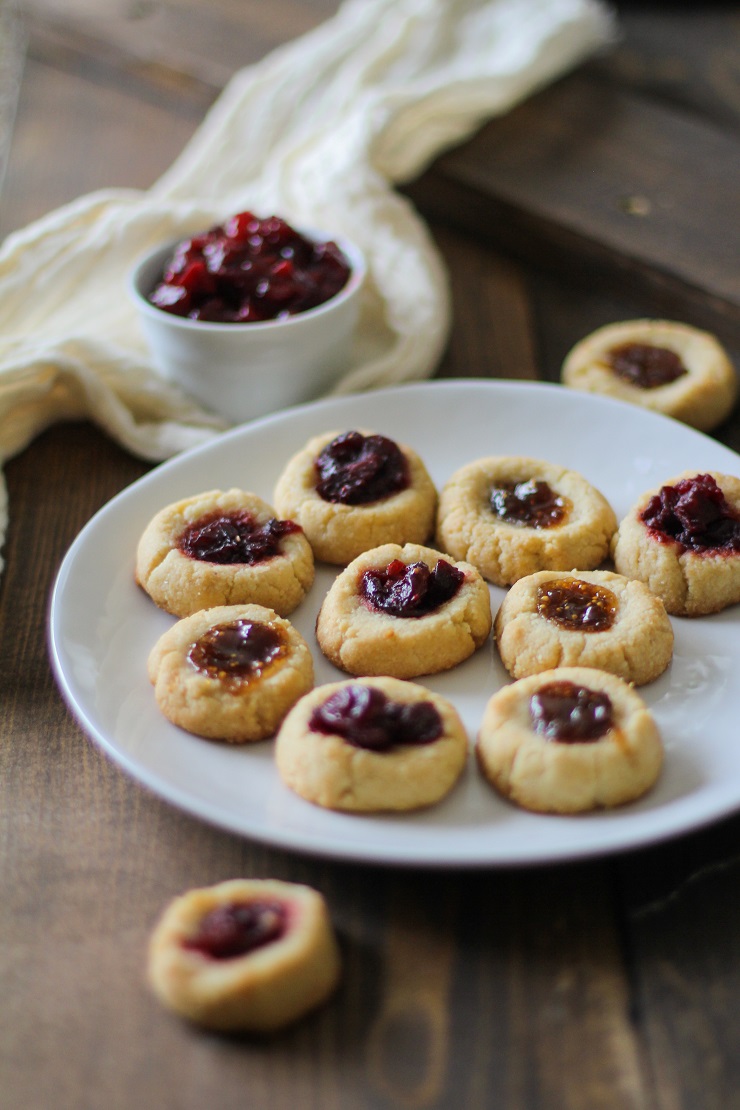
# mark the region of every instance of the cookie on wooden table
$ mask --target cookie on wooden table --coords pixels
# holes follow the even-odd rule
[[[341,969],[340,952],[323,896],[308,886],[268,879],[236,879],[189,891],[170,902],[153,931],[148,953],[148,979],[157,997],[167,1008],[205,1027],[225,1031],[271,1032],[286,1026],[326,1000],[337,986]]]
[[[644,583],[607,571],[574,571],[568,574],[554,571],[541,571],[521,579],[510,588],[497,613],[494,624],[496,642],[505,667],[514,678],[520,678],[559,666],[584,666],[605,670],[637,685],[651,682],[664,672],[672,658],[674,638],[673,629],[662,601],[651,592]]]
[[[318,560],[344,566],[364,551],[384,543],[425,542],[433,532],[437,492],[422,460],[411,448],[376,433],[352,430],[344,433],[329,432],[314,438],[288,462],[275,488],[274,500],[279,513],[296,521],[302,526]]]
[[[633,687],[614,675],[590,668],[562,667],[521,679],[497,691],[487,703],[476,744],[477,761],[485,778],[504,796],[524,809],[544,813],[573,814],[627,803],[643,795],[656,781],[663,763],[663,745],[654,717]]]
[[[257,605],[218,606],[201,611],[179,621],[160,637],[148,657],[148,672],[160,710],[174,724],[198,736],[235,743],[257,741],[273,735],[289,709],[313,684],[313,661],[307,644],[291,624],[272,610]]]
[[[348,680],[317,687],[296,704],[284,721],[277,738],[275,752],[278,771],[285,784],[303,798],[325,808],[354,813],[411,810],[432,805],[448,794],[459,778],[467,762],[468,738],[458,713],[449,701],[417,684],[385,677]]]
[[[435,550],[415,544],[386,544],[363,553],[337,576],[322,605],[316,622],[316,636],[322,651],[338,668],[355,675],[387,675],[407,679],[451,669],[468,657],[488,639],[492,623],[489,590],[476,568],[467,563],[450,561]]]
[[[494,456],[473,461],[455,472],[445,484],[440,495],[437,528],[437,546],[457,559],[464,559],[476,566],[484,577],[496,585],[505,586],[539,570],[594,569],[608,556],[609,542],[618,522],[606,498],[579,473],[549,462],[526,457]]]
[[[724,348],[712,334],[682,323],[650,319],[637,319],[604,326],[579,341],[567,355],[561,373],[563,384],[574,388],[623,400],[671,417],[704,431],[710,431],[728,417],[736,402],[738,389],[737,374]]]

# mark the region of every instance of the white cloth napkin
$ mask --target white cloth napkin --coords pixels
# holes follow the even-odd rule
[[[439,360],[450,325],[445,271],[424,224],[392,185],[413,179],[440,151],[470,135],[486,118],[503,112],[616,36],[612,12],[597,0],[347,0],[332,19],[233,77],[180,157],[150,191],[106,190],[86,195],[9,236],[0,250],[0,463],[23,448],[50,423],[90,417],[131,452],[157,461],[216,435],[223,425],[158,377],[152,369],[126,290],[126,278],[135,261],[158,243],[186,235],[244,208],[349,235],[367,252],[369,275],[352,362],[336,389],[340,393],[430,376]],[[0,547],[7,523],[6,492],[0,476]]]

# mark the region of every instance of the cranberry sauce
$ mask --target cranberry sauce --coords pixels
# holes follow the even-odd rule
[[[687,374],[687,370],[678,354],[668,348],[639,343],[625,343],[608,350],[606,358],[607,363],[617,376],[641,389],[650,390],[670,383]]]
[[[662,542],[676,542],[684,551],[717,552],[730,555],[740,553],[740,517],[728,503],[715,479],[708,473],[680,480],[675,486],[665,486],[649,501],[640,518],[656,539]]]
[[[245,511],[223,514],[216,512],[189,525],[179,537],[178,548],[184,554],[196,560],[224,565],[241,564],[253,564],[269,559],[279,553],[281,540],[284,536],[302,531],[299,525],[290,520],[279,520],[272,518],[259,525],[252,515]]]
[[[555,493],[546,481],[530,479],[526,481],[501,483],[492,489],[490,495],[490,506],[493,513],[503,521],[509,524],[532,527],[540,529],[559,524],[565,516],[568,508],[566,500]]]
[[[433,569],[423,562],[415,562],[407,565],[400,560],[393,560],[385,568],[367,570],[360,576],[359,593],[371,608],[399,618],[422,617],[436,610],[457,594],[465,577],[463,572],[441,558]]]
[[[551,682],[543,686],[530,698],[529,709],[533,730],[546,740],[564,743],[582,743],[596,741],[607,733],[614,723],[612,701],[605,693],[594,691],[566,680]]]
[[[402,703],[390,700],[379,689],[358,684],[350,684],[337,691],[313,711],[308,725],[312,731],[340,736],[353,746],[380,752],[387,751],[401,745],[424,745],[432,742],[441,736],[443,729],[438,710],[429,702]]]
[[[287,918],[285,907],[277,902],[250,902],[219,905],[204,916],[195,935],[182,943],[184,947],[216,960],[229,959],[239,957],[280,938],[286,930]]]
[[[536,603],[538,613],[545,618],[568,630],[586,632],[606,631],[613,626],[618,607],[617,598],[611,590],[575,578],[565,578],[551,581],[538,587]]]
[[[356,431],[350,431],[337,437],[322,450],[315,461],[316,489],[321,498],[328,502],[356,505],[377,501],[406,489],[410,481],[408,463],[403,453],[394,441],[381,435],[365,436]]]
[[[271,665],[283,657],[287,651],[287,645],[283,633],[277,627],[244,619],[240,619],[231,623],[214,626],[191,645],[188,655],[189,662],[200,672],[227,685],[236,687],[241,683],[258,677]]]
[[[261,219],[246,211],[233,216],[225,222],[179,243],[166,265],[161,279],[148,298],[153,305],[173,314],[199,320],[223,323],[245,323],[276,319],[297,314],[322,304],[337,294],[347,283],[350,273],[348,260],[334,242],[313,242],[276,215]]]

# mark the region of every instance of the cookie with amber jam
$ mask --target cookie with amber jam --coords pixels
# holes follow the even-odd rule
[[[514,678],[521,678],[560,666],[583,666],[605,670],[637,685],[652,682],[667,668],[672,658],[674,637],[672,626],[662,602],[641,582],[608,571],[585,571],[571,572],[541,571],[521,579],[510,588],[497,612],[494,624],[496,642],[505,667]]]
[[[455,558],[469,561],[493,584],[505,586],[539,570],[594,569],[605,559],[616,524],[614,512],[604,496],[579,473],[551,463],[526,457],[494,456],[471,462],[454,473],[441,490],[437,524],[437,546]]]
[[[257,605],[218,606],[201,611],[179,621],[160,637],[148,657],[148,672],[160,710],[174,724],[198,736],[235,743],[255,741],[274,735],[289,708],[313,686],[313,661],[307,644],[291,624],[272,610]]]
[[[663,746],[655,720],[635,688],[614,675],[587,667],[561,667],[519,680],[499,690],[487,703],[476,744],[476,754],[483,776],[506,798],[528,810],[544,813],[571,814],[624,804],[639,797],[651,788],[658,777],[663,763]]]
[[[307,886],[270,879],[237,879],[186,892],[168,904],[152,932],[148,954],[148,980],[156,996],[168,1009],[200,1025],[217,1030],[268,1033],[288,1025],[325,1001],[337,986],[341,970],[341,956],[326,904],[320,893]]]
[[[274,499],[277,511],[301,524],[318,560],[344,566],[364,551],[385,543],[425,542],[433,532],[437,492],[422,460],[410,447],[373,432],[352,430],[344,433],[329,432],[314,438],[288,462],[276,485]]]
[[[386,677],[347,680],[318,687],[299,701],[286,718],[277,737],[275,752],[278,772],[288,787],[306,800],[328,809],[352,812],[406,811],[432,805],[447,795],[458,780],[467,762],[468,738],[458,713],[448,700],[416,684]]]
[[[712,334],[685,324],[665,320],[639,319],[606,325],[587,336],[575,345],[566,357],[561,372],[562,383],[570,387],[623,400],[674,418],[704,431],[711,430],[728,417],[737,399],[737,374],[724,348]]]
[[[338,668],[355,675],[387,675],[407,679],[451,669],[468,657],[488,639],[492,623],[489,591],[479,572],[471,564],[451,561],[433,549],[414,544],[387,544],[363,553],[337,576],[320,609],[316,625],[316,636],[322,651]]]
[[[278,519],[272,507],[255,494],[238,489],[212,490],[170,504],[157,513],[144,530],[138,545],[136,563],[136,579],[158,606],[176,616],[183,617],[202,609],[225,604],[255,603],[271,608],[283,616],[289,615],[304,598],[314,579],[313,552],[299,525],[288,519]]]
[[[716,472],[686,471],[659,487],[645,492],[621,522],[612,542],[612,554],[616,569],[621,574],[644,581],[654,594],[660,597],[670,614],[693,616],[713,613],[740,602],[740,478]]]

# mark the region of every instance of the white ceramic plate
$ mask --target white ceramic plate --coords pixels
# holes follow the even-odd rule
[[[712,469],[740,475],[740,456],[678,423],[627,405],[549,385],[482,381],[449,381],[412,385],[307,405],[239,428],[156,469],[116,497],[90,521],[70,549],[57,578],[50,611],[50,650],[60,687],[83,728],[128,773],[176,806],[230,831],[296,851],[364,861],[435,866],[522,865],[580,858],[644,845],[694,829],[740,807],[740,746],[737,742],[737,701],[732,687],[740,641],[740,605],[704,619],[675,619],[675,657],[666,675],[641,691],[656,715],[666,744],[665,770],[657,786],[645,799],[616,811],[575,817],[532,816],[501,800],[478,776],[473,758],[462,780],[445,802],[422,813],[400,816],[349,816],[325,811],[296,797],[282,785],[273,766],[271,741],[245,747],[220,746],[183,733],[160,716],[144,667],[150,647],[174,619],[155,607],[133,581],[134,546],[151,516],[169,502],[210,488],[240,486],[271,500],[274,484],[286,461],[312,435],[333,429],[372,428],[409,444],[421,454],[438,486],[463,464],[486,454],[521,454],[576,468],[605,494],[620,518],[642,492],[688,468]],[[426,683],[455,702],[473,739],[487,698],[508,679],[491,643],[463,665]],[[290,619],[312,645],[316,612],[335,572],[321,567],[311,594]],[[315,650],[317,684],[344,677]],[[504,592],[492,587],[494,612]]]

